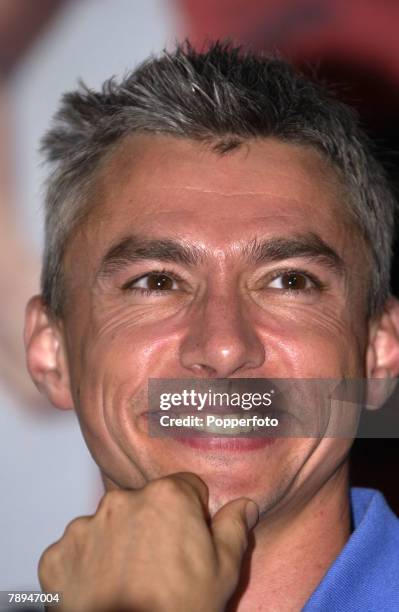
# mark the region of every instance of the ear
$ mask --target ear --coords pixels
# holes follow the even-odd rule
[[[64,410],[73,409],[74,405],[71,392],[69,374],[63,337],[60,323],[51,316],[41,296],[37,295],[31,298],[26,306],[25,319],[24,339],[27,361],[27,366],[32,379],[40,392],[44,394],[54,406]]]
[[[369,385],[369,394],[368,403],[370,407],[378,408],[387,399],[394,389],[399,371],[399,301],[391,296],[385,305],[384,310],[381,316],[371,322],[370,327],[366,362],[367,378],[381,379],[381,384],[374,382]]]

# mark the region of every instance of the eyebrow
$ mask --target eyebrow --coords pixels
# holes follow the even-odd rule
[[[172,239],[149,239],[130,235],[123,238],[108,249],[102,258],[95,277],[105,279],[121,271],[131,263],[154,260],[183,265],[192,267],[201,264],[206,258],[206,251],[202,248]],[[242,253],[246,260],[255,264],[272,262],[295,258],[304,257],[315,260],[332,269],[338,276],[343,276],[346,270],[344,262],[340,255],[319,236],[312,232],[288,237],[275,237],[263,240],[255,238],[242,248]]]
[[[318,235],[312,232],[308,232],[303,234],[299,234],[291,238],[279,237],[261,241],[255,239],[243,250],[249,259],[257,263],[265,263],[294,258],[304,257],[315,260],[324,265],[330,268],[339,276],[343,276],[346,271],[346,266],[344,261],[340,255]]]
[[[190,245],[185,244],[173,239],[152,239],[140,238],[131,235],[124,238],[116,244],[110,247],[103,257],[95,277],[106,278],[118,272],[131,263],[142,261],[156,260],[190,266],[198,265],[205,257],[203,249]]]

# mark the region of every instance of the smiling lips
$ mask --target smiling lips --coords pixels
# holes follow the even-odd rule
[[[263,425],[268,421],[275,420],[276,412],[268,411],[268,415],[261,413],[231,413],[231,407],[229,412],[223,410],[211,413],[193,412],[189,413],[177,412],[167,413],[160,411],[152,411],[145,414],[150,437],[166,438],[196,449],[211,451],[247,451],[260,449],[269,446],[277,441],[276,427]]]
[[[283,438],[261,436],[263,437],[234,437],[230,436],[204,437],[196,435],[198,436],[177,436],[173,438],[178,443],[197,449],[207,451],[225,451],[244,452],[258,450],[274,444]]]

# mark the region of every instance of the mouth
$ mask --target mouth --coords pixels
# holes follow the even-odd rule
[[[180,444],[204,450],[245,451],[268,447],[285,438],[303,437],[302,417],[297,405],[299,400],[294,396],[290,387],[286,390],[284,386],[268,379],[198,379],[150,379],[147,411],[141,415],[148,435],[153,438],[167,438]],[[223,401],[216,402],[221,397]]]
[[[240,452],[245,452],[259,450],[275,444],[281,440],[281,438],[272,438],[260,437],[256,438],[227,436],[194,436],[187,435],[174,437],[174,441],[180,444],[196,449],[205,451]]]
[[[246,414],[221,412],[203,413],[171,412],[167,414],[156,411],[149,411],[142,416],[146,419],[147,431],[152,438],[167,438],[190,447],[206,450],[243,451],[260,449],[273,444],[281,437],[278,432],[279,418],[276,412]]]

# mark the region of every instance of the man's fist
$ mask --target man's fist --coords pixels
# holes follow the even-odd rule
[[[75,519],[68,525],[62,538],[43,552],[39,565],[39,580],[44,591],[59,591],[63,593],[63,612],[133,611],[138,612],[218,612],[223,611],[238,583],[242,558],[247,546],[247,534],[258,520],[258,511],[255,503],[245,498],[234,500],[224,506],[210,519],[207,509],[208,493],[206,485],[194,474],[181,473],[152,481],[140,490],[132,491],[115,490],[104,495],[94,516]]]

